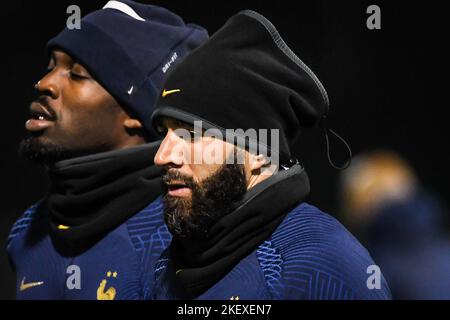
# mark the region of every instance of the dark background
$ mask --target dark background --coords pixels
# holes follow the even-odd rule
[[[274,23],[287,43],[317,75],[327,89],[331,100],[330,126],[345,137],[350,143],[355,154],[377,148],[387,148],[397,151],[411,162],[423,184],[447,201],[450,191],[446,185],[449,172],[447,164],[450,159],[447,140],[447,115],[449,86],[448,75],[448,14],[441,2],[381,1],[261,1],[140,1],[164,6],[179,14],[188,22],[194,22],[207,28],[212,35],[232,15],[243,9],[255,9]],[[0,276],[0,299],[14,298],[14,276],[10,269],[5,252],[6,240],[11,225],[25,209],[44,194],[48,183],[44,170],[17,158],[17,146],[24,133],[24,124],[28,116],[28,105],[35,98],[33,86],[45,72],[47,64],[46,42],[63,28],[67,19],[66,8],[71,4],[79,4],[83,15],[104,5],[108,1],[31,1],[17,0],[2,3],[1,18],[1,106],[3,117],[1,129]],[[327,162],[324,139],[319,130],[312,130],[305,133],[295,150],[308,170],[311,179],[312,191],[308,201],[339,218],[336,183],[338,174]],[[382,13],[382,30],[368,30],[366,26],[366,8],[373,3],[379,5]],[[345,149],[335,140],[332,149],[338,159],[345,160]]]

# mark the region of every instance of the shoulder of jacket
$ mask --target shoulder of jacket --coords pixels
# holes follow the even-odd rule
[[[157,244],[163,247],[167,246],[171,239],[170,234],[164,222],[163,213],[163,206],[161,197],[159,197],[145,208],[129,219],[126,223],[126,227],[131,241],[136,251],[146,255],[148,247],[153,244]]]
[[[13,225],[9,234],[7,241],[7,248],[9,249],[13,241],[17,236],[25,231],[37,217],[39,212],[39,210],[42,206],[42,204],[43,200],[42,200],[38,202],[29,207],[23,214]]]
[[[149,272],[154,275],[155,266],[163,251],[169,246],[171,239],[171,235],[164,221],[163,214],[163,206],[161,197],[158,198],[126,222],[126,227],[131,244],[135,251],[140,264],[141,282],[143,289],[143,294],[146,298],[151,294],[154,283],[154,276],[148,277]]]
[[[314,299],[353,299],[365,294],[368,298],[373,295],[367,288],[366,284],[368,267],[375,265],[369,253],[359,242],[339,221],[315,207],[306,203],[302,203],[290,212],[272,235],[270,239],[260,246],[258,251],[261,265],[266,274],[270,273],[268,279],[280,279],[272,282],[277,284],[286,295],[285,287],[289,287],[290,295]]]

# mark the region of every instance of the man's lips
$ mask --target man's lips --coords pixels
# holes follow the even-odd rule
[[[39,103],[35,102],[30,105],[31,117],[26,123],[25,126],[27,130],[32,132],[41,131],[53,125],[53,123],[55,120],[53,116],[46,107]]]
[[[187,197],[191,195],[191,188],[188,187],[185,183],[181,182],[169,182],[171,183],[167,183],[168,190],[168,194],[171,196],[176,197]]]

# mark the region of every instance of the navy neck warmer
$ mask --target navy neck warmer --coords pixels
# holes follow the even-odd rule
[[[78,250],[85,249],[94,244],[104,236],[151,203],[161,192],[160,169],[153,165],[153,159],[159,146],[159,141],[150,144],[61,161],[57,163],[49,169],[51,184],[46,201],[50,216],[50,233],[56,242]]]

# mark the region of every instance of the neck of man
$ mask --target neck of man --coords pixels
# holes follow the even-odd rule
[[[121,224],[154,201],[161,192],[161,170],[154,165],[153,158],[159,146],[159,142],[142,145],[60,161],[49,168],[49,173],[51,184],[46,200],[50,216],[50,227],[54,235],[70,244],[84,244],[94,241]]]

